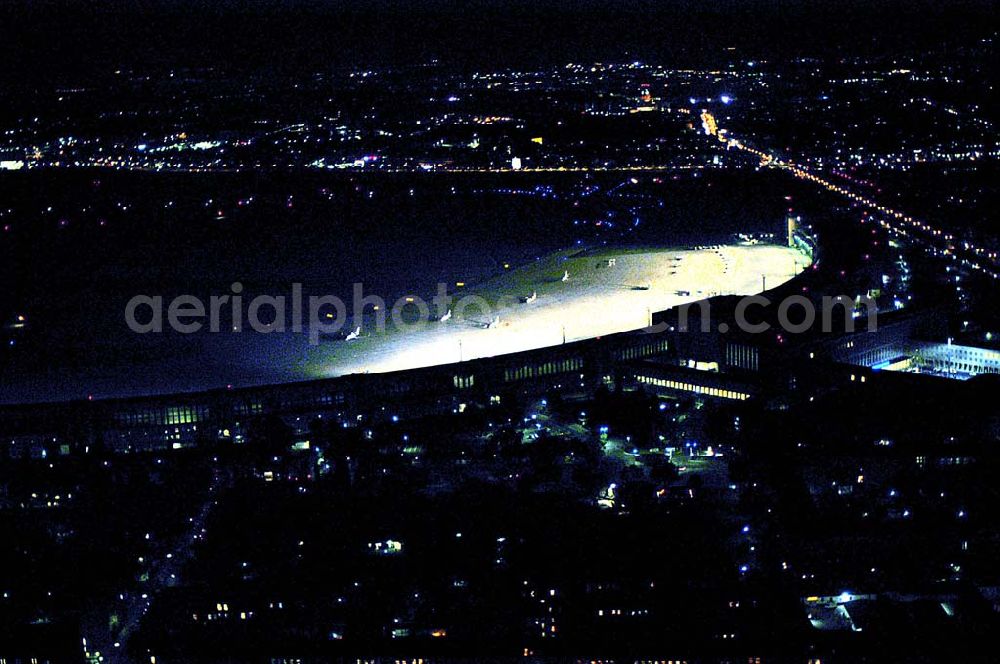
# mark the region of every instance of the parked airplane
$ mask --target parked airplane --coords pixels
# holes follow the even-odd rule
[[[570,278],[568,270],[563,272],[565,273],[564,274],[561,279],[562,282],[567,282]]]
[[[439,317],[438,320],[440,322],[445,322],[451,319],[452,317],[452,310],[449,308],[446,313]]]
[[[537,292],[534,290],[530,296],[524,296],[520,298],[520,301],[525,304],[530,304],[537,300]]]
[[[354,331],[350,333],[345,337],[345,341],[351,341],[355,340],[359,338],[361,333],[361,328],[359,325]]]

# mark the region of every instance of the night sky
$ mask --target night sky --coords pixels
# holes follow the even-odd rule
[[[333,0],[252,0],[248,2],[189,0],[97,0],[92,2],[9,0],[0,9],[0,76],[32,81],[44,76],[77,77],[121,66],[228,66],[277,71],[314,67],[404,64],[435,59],[457,66],[475,67],[498,63],[526,66],[567,62],[572,59],[622,61],[635,59],[681,65],[708,65],[732,54],[724,49],[733,46],[748,57],[885,52],[889,46],[918,49],[923,45],[964,40],[974,30],[985,36],[996,29],[995,3],[985,0],[884,2],[791,0],[649,1],[561,0],[557,2],[531,2],[527,0],[400,2],[384,0],[356,3]]]

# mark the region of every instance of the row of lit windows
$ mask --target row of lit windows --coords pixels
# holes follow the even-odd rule
[[[278,401],[268,400],[269,408],[276,411],[286,411],[296,409],[319,407],[345,403],[345,396],[341,393],[324,393],[317,395],[310,392],[303,394],[296,394],[282,398]],[[241,414],[247,415],[261,412],[261,403],[254,403],[249,406],[257,409],[252,411],[237,411]]]
[[[759,370],[759,353],[758,349],[738,344],[728,344],[726,349],[728,365],[748,370],[756,371]]]
[[[738,400],[747,400],[750,396],[749,394],[728,389],[711,387],[671,380],[662,379],[645,376],[637,376],[637,381],[641,383],[677,390],[703,394],[714,397]]]
[[[962,456],[956,457],[942,457],[935,460],[935,463],[939,466],[966,465],[973,463],[975,461],[974,457]],[[915,461],[918,466],[924,466],[927,462],[927,456],[915,456]]]
[[[991,361],[995,363],[1000,361],[1000,353],[993,351],[984,349],[954,346],[949,346],[945,354],[951,357],[974,361],[990,363]]]
[[[164,426],[194,424],[205,421],[209,418],[209,407],[203,406],[190,406],[170,407],[165,409],[155,408],[145,408],[115,413],[115,420],[122,427]],[[325,393],[321,395],[300,400],[286,400],[277,405],[279,409],[287,410],[299,406],[311,406],[315,405],[326,406],[345,403],[346,399],[343,393]],[[264,412],[263,402],[258,401],[239,401],[233,405],[233,413],[238,416],[258,415]]]
[[[645,616],[649,614],[649,609],[633,609],[629,610],[617,609],[597,609],[597,617],[614,616],[626,616],[630,617]]]
[[[623,349],[618,351],[617,356],[618,360],[627,360],[636,359],[649,356],[658,353],[666,352],[668,348],[668,341],[664,339]]]
[[[379,392],[397,395],[404,394],[410,391],[412,387],[411,382],[400,380],[394,380],[382,385],[378,388]]]
[[[474,384],[474,375],[469,375],[465,376],[455,375],[453,378],[453,383],[456,388],[463,389],[471,388]]]
[[[512,381],[538,377],[559,373],[580,370],[583,366],[583,360],[579,358],[572,358],[564,360],[548,362],[532,366],[526,366],[505,370],[505,381],[509,382]]]
[[[172,407],[165,409],[145,409],[121,412],[116,415],[116,419],[120,425],[129,426],[156,426],[190,424],[196,423],[208,419],[208,406],[183,406],[181,407]]]
[[[239,415],[249,415],[258,414],[263,411],[263,405],[259,402],[239,402],[234,407],[234,412]]]
[[[201,406],[197,407],[179,407],[167,409],[164,424],[168,425],[191,424],[207,419],[208,411],[207,407]]]
[[[1000,373],[1000,365],[994,366],[978,363],[956,362],[945,360],[932,359],[932,363],[935,371],[946,372],[952,370],[973,374],[988,373]]]

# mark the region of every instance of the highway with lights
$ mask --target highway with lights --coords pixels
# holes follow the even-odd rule
[[[925,247],[935,255],[950,256],[967,267],[981,272],[995,279],[1000,279],[1000,254],[967,241],[957,241],[954,235],[930,223],[889,207],[870,197],[859,194],[814,173],[790,160],[782,159],[730,136],[726,130],[717,127],[715,119],[710,112],[703,111],[701,115],[703,129],[707,135],[715,137],[729,148],[744,152],[759,158],[761,165],[786,170],[797,178],[813,183],[828,191],[849,199],[853,203],[880,214],[878,223],[894,236],[904,238]]]

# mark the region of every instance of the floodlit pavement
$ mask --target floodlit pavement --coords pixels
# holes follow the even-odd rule
[[[309,365],[316,376],[326,377],[363,372],[377,373],[416,368],[517,352],[647,327],[652,313],[715,295],[751,295],[780,285],[808,266],[810,260],[793,248],[770,245],[724,245],[711,249],[606,250],[557,253],[498,277],[478,287],[451,289],[456,305],[451,319],[397,330],[389,321],[385,332],[372,331],[373,320],[366,320],[361,338],[351,341],[325,341],[310,353]],[[461,304],[464,296],[477,296],[489,303],[489,312],[468,298],[466,307]],[[519,301],[534,292],[538,298],[529,304]],[[485,325],[499,315],[499,324],[487,329]],[[432,316],[438,314],[436,306],[428,300]]]

